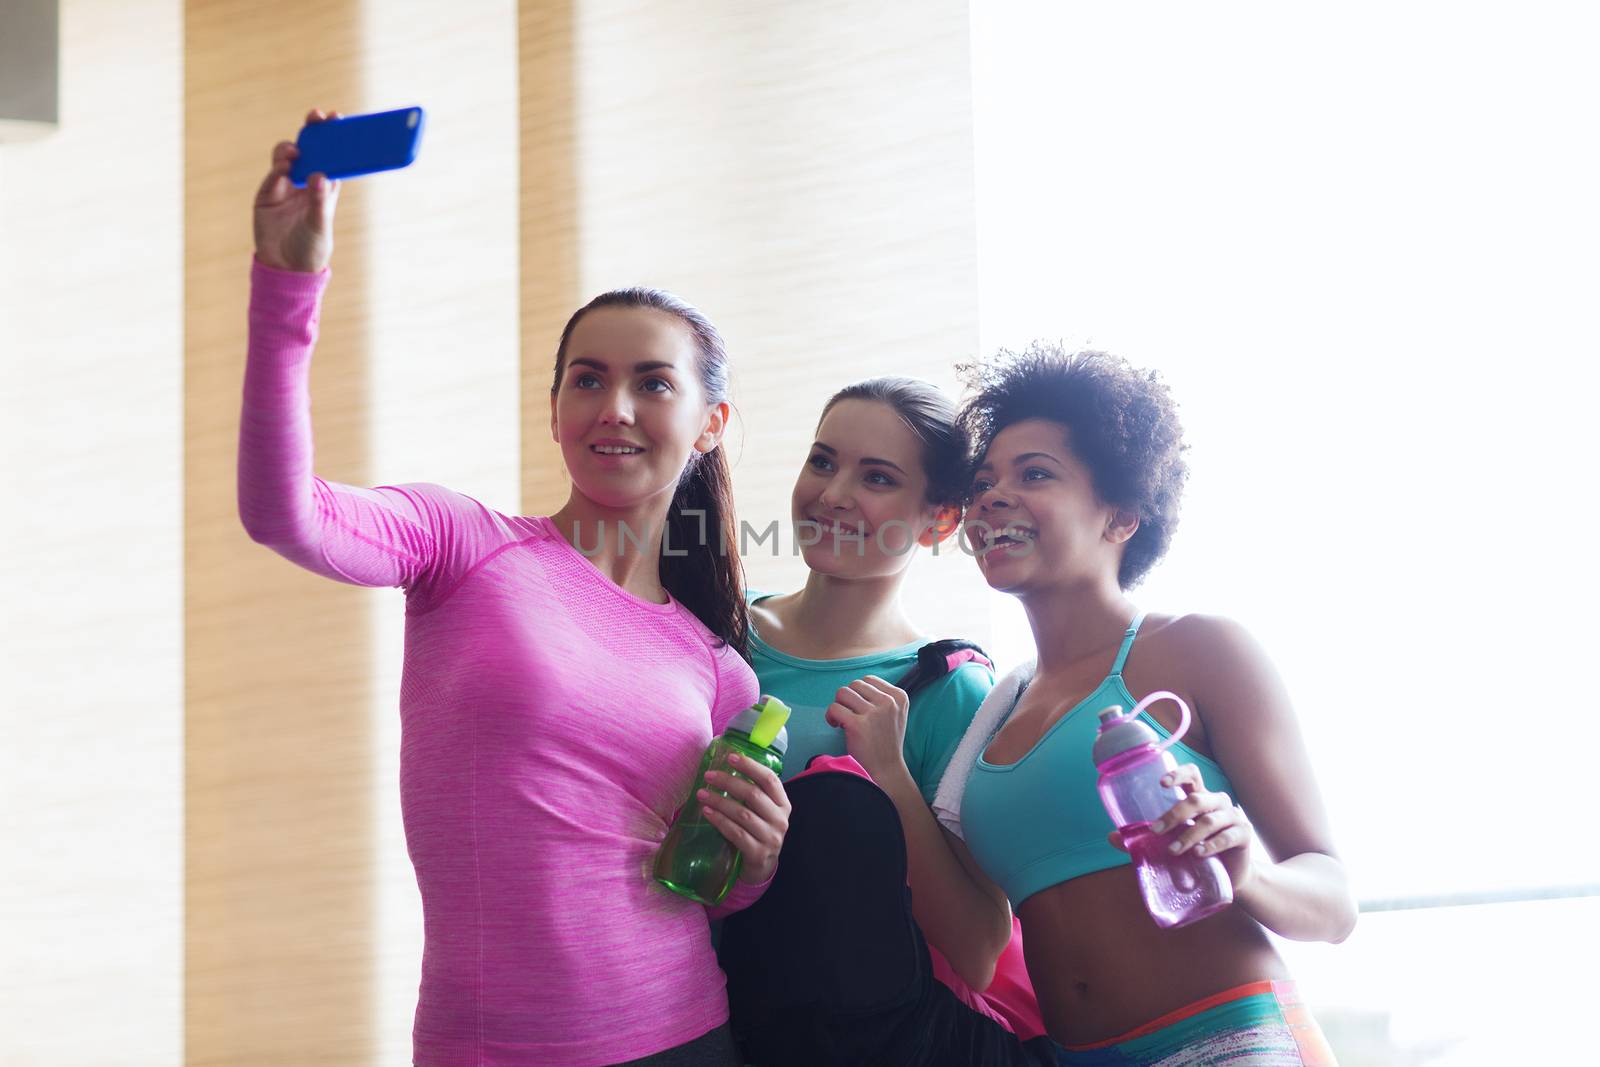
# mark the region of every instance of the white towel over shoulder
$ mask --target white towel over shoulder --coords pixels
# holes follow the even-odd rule
[[[1000,678],[981,705],[958,745],[937,787],[932,809],[939,823],[959,838],[964,839],[960,816],[961,804],[968,781],[978,759],[990,741],[1009,717],[1022,691],[1032,679],[1036,668],[1035,661],[1030,661],[1015,668]]]

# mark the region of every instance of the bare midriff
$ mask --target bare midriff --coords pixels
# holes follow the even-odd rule
[[[1237,905],[1184,928],[1159,929],[1145,909],[1132,866],[1124,865],[1074,878],[1031,895],[1016,909],[1022,925],[1027,965],[1050,1037],[1063,1045],[1081,1045],[1111,1039],[1213,994],[1256,981],[1289,979],[1288,970],[1262,928]]]

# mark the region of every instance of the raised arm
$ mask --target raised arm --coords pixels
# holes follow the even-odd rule
[[[310,361],[317,334],[321,297],[327,281],[338,186],[315,174],[304,189],[296,189],[286,176],[297,154],[294,144],[285,141],[273,149],[272,166],[256,195],[254,210],[256,258],[252,273],[248,347],[239,444],[238,501],[241,520],[251,537],[305,568],[337,580],[368,586],[408,586],[427,570],[435,554],[435,539],[425,515],[408,493],[393,489],[369,490],[329,483],[314,476],[309,387]],[[306,119],[312,123],[331,116],[314,110]]]

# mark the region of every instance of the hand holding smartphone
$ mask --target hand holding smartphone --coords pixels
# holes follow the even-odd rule
[[[409,107],[384,112],[329,118],[323,121],[307,123],[299,132],[296,143],[298,154],[287,176],[295,187],[303,188],[311,175],[320,172],[332,181],[406,167],[415,160],[424,123],[424,110],[420,107]]]

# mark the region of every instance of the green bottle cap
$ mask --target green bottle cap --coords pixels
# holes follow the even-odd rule
[[[750,732],[751,743],[764,748],[770,746],[780,730],[785,724],[791,713],[791,709],[779,699],[770,695],[764,695],[753,708],[759,712],[757,720]]]

